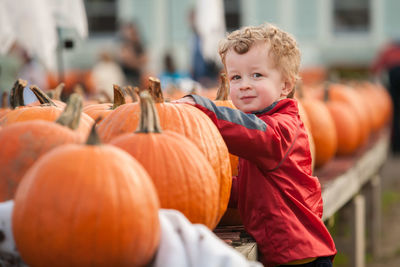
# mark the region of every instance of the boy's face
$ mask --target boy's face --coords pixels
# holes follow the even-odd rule
[[[291,89],[289,83],[284,81],[281,72],[276,68],[272,58],[269,54],[269,46],[263,42],[257,42],[244,54],[238,54],[232,49],[227,52],[225,60],[226,71],[230,86],[230,96],[233,103],[238,109],[244,112],[254,112],[262,110],[269,106],[276,101],[287,96]]]

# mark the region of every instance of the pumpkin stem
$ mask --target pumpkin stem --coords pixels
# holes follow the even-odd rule
[[[221,101],[225,101],[228,100],[229,91],[229,87],[227,82],[226,73],[222,72],[220,76],[220,86],[219,86],[215,100]]]
[[[96,129],[96,125],[104,118],[100,117],[96,119],[94,124],[93,125],[91,129],[91,131],[86,142],[86,145],[91,145],[95,146],[96,145],[100,145],[101,143],[100,137],[98,135]]]
[[[84,100],[86,97],[85,91],[82,85],[78,83],[79,84],[76,84],[73,88],[73,92],[76,93],[80,94]]]
[[[82,104],[82,98],[79,94],[73,93],[68,99],[67,104],[64,110],[60,116],[55,122],[59,124],[68,127],[73,130],[77,129],[79,125],[80,122],[83,105]]]
[[[65,86],[65,84],[64,83],[60,83],[57,87],[53,89],[48,91],[47,94],[51,99],[57,100],[61,100],[61,95],[63,90]]]
[[[33,86],[30,86],[31,91],[33,92],[38,99],[41,105],[44,105],[42,104],[53,106],[57,106],[44,92],[35,85],[31,85]]]
[[[329,100],[329,92],[331,83],[327,81],[324,83],[323,90],[324,90],[323,94],[324,92],[323,96],[324,102],[328,102]]]
[[[153,77],[149,77],[149,90],[151,95],[156,103],[163,103],[164,101],[163,93],[162,93],[160,81],[158,78]]]
[[[121,87],[115,84],[113,85],[114,95],[114,103],[112,108],[113,110],[122,105],[126,103],[124,93],[121,88]]]
[[[4,108],[8,108],[8,98],[7,100],[8,96],[8,92],[6,91],[5,90],[2,94],[2,103],[1,107]]]
[[[24,106],[23,92],[25,87],[27,86],[27,82],[26,80],[18,79],[14,84],[13,88],[11,89],[10,98],[10,103],[12,108],[15,109],[15,108],[20,106]]]
[[[139,98],[140,96],[140,109],[141,107],[140,119],[138,127],[136,131],[136,133],[160,133],[162,132],[156,108],[152,97],[148,91],[145,90],[140,93]]]
[[[137,96],[139,91],[139,88],[138,87],[134,87],[134,88],[131,86],[125,86],[124,89],[127,94],[131,97],[132,101],[132,103],[138,102]]]

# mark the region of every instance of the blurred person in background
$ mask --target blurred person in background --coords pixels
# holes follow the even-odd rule
[[[121,66],[125,76],[128,84],[134,86],[140,86],[141,79],[143,74],[144,74],[148,59],[147,56],[146,51],[136,24],[130,22],[122,24],[121,29],[121,46],[119,56],[119,62]]]
[[[6,54],[0,55],[0,93],[5,92],[9,92],[16,80],[17,79],[19,70],[21,66],[21,61],[19,56],[14,52],[13,51],[15,48],[15,44],[14,46],[10,52]]]
[[[180,82],[181,84],[182,79],[187,79],[191,76],[187,73],[182,72],[177,70],[175,63],[174,57],[170,51],[167,51],[164,56],[163,61],[163,71],[160,75],[160,79],[162,87],[166,89],[167,89],[171,87],[179,87]]]
[[[22,65],[20,69],[18,74],[19,78],[26,80],[27,80],[29,84],[35,85],[39,87],[40,89],[45,90],[50,89],[48,88],[47,77],[47,73],[43,65],[38,62],[35,58],[30,56],[25,50],[21,50],[21,55]]]
[[[95,88],[97,94],[102,93],[106,94],[107,98],[113,101],[113,94],[114,96],[113,88],[113,84],[118,84],[116,85],[122,86],[126,84],[126,81],[124,73],[120,65],[117,63],[112,54],[104,50],[99,53],[98,62],[94,66],[92,70],[92,76]]]
[[[220,70],[215,62],[211,60],[206,60],[203,54],[202,49],[202,40],[196,26],[195,22],[196,10],[192,8],[189,12],[189,21],[192,32],[191,45],[191,77],[205,87],[213,87],[218,83],[219,73]]]
[[[392,130],[391,149],[394,154],[400,154],[400,40],[392,40],[385,45],[378,53],[371,66],[371,71],[376,77],[380,79],[388,90],[391,96],[393,103],[393,113]]]
[[[13,78],[13,83],[18,79],[22,79],[27,81],[29,85],[25,89],[23,95],[25,104],[29,104],[38,100],[29,87],[31,85],[35,85],[44,91],[49,89],[46,70],[39,60],[32,56],[23,48],[17,43],[15,43],[10,51],[10,56],[14,57],[17,62],[17,68]],[[5,89],[9,91],[12,86],[12,84],[11,87]]]

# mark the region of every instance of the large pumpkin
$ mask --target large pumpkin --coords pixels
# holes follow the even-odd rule
[[[330,101],[326,103],[326,104],[335,124],[336,131],[337,135],[337,149],[336,154],[340,156],[343,155],[349,155],[355,152],[359,146],[360,142],[360,126],[358,118],[352,109],[349,105],[343,102],[335,101]]]
[[[140,94],[141,110],[141,117],[139,127],[135,133],[128,133],[115,138],[110,143],[125,150],[141,163],[147,171],[152,179],[156,187],[162,208],[179,210],[193,223],[203,223],[211,229],[215,227],[218,216],[219,200],[219,182],[214,171],[206,158],[194,144],[183,135],[170,131],[162,131],[158,121],[158,116],[149,93],[145,91]]]
[[[337,137],[335,125],[332,117],[329,111],[324,102],[317,99],[307,97],[301,99],[301,103],[306,111],[311,127],[310,127],[316,150],[315,157],[315,167],[317,168],[322,166],[334,157],[337,149]]]
[[[73,130],[77,128],[81,114],[81,100],[79,96],[73,94],[70,98],[68,106],[56,122],[40,120],[34,120],[15,123],[4,128],[0,133],[0,167],[0,201],[5,201],[13,198],[17,187],[26,171],[33,165],[38,158],[54,148],[63,144],[72,143],[79,143],[81,140],[81,136]]]
[[[363,102],[362,97],[359,96],[354,88],[348,85],[336,83],[329,85],[329,100],[337,102],[343,102],[347,104],[352,110],[347,112],[353,114],[358,118],[356,124],[358,124],[359,132],[357,147],[359,147],[367,143],[370,135],[371,130],[371,126],[369,116],[369,111],[366,104]]]
[[[371,132],[378,132],[387,122],[391,118],[392,112],[392,101],[386,89],[379,85],[366,82],[355,83],[354,86],[359,96],[364,102],[367,107],[370,120]]]
[[[160,228],[158,216],[159,204],[156,191],[147,173],[142,166],[125,151],[109,145],[98,145],[95,141],[89,140],[86,145],[67,144],[56,148],[40,158],[26,174],[17,190],[12,220],[13,235],[22,259],[30,266],[144,266],[150,262],[158,246],[160,237]]]
[[[337,84],[325,83],[321,90],[323,97],[323,99],[330,113],[335,125],[337,140],[337,146],[336,155],[340,156],[353,154],[356,150],[364,141],[366,137],[367,131],[366,129],[362,129],[363,123],[362,118],[357,113],[355,106],[358,103],[352,97],[352,93],[355,93],[353,89],[341,84]]]
[[[219,180],[219,220],[225,211],[229,201],[231,185],[231,168],[229,160],[229,153],[226,145],[220,133],[210,118],[201,111],[191,105],[168,103],[164,102],[159,79],[150,79],[151,87],[150,91],[156,103],[156,107],[162,129],[169,130],[182,134],[194,143],[206,157],[211,164]],[[139,121],[140,107],[139,103],[132,103],[123,105],[117,108],[98,125],[98,129],[99,135],[103,141],[107,142],[119,135],[126,133],[130,133],[137,129]]]

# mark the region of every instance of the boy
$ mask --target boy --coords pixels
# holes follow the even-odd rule
[[[230,34],[220,44],[219,51],[229,83],[231,100],[238,110],[215,106],[212,101],[197,95],[186,96],[176,102],[191,103],[208,115],[215,123],[222,135],[231,153],[239,156],[239,175],[233,178],[230,206],[237,205],[245,228],[256,240],[260,254],[260,260],[266,266],[290,265],[305,266],[332,266],[332,260],[336,252],[334,242],[321,219],[323,206],[319,181],[311,175],[311,157],[307,134],[298,114],[297,101],[292,99],[300,65],[300,53],[295,40],[289,34],[270,24],[266,24],[255,27],[245,27]]]

